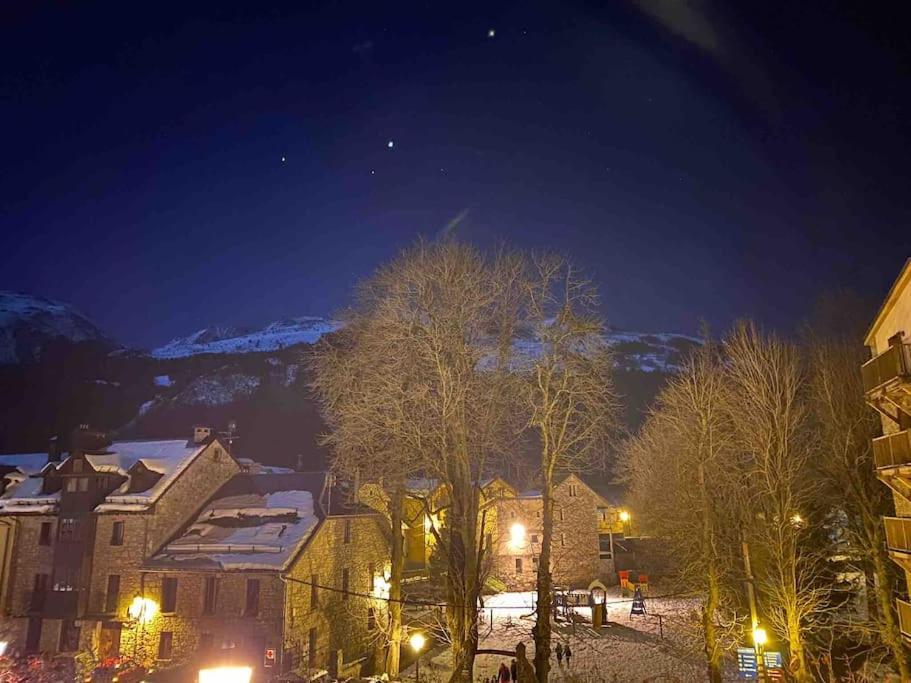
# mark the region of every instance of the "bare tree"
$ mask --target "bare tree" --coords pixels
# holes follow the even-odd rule
[[[447,490],[446,535],[437,534],[438,547],[446,562],[446,618],[454,661],[453,680],[471,680],[477,641],[477,605],[482,586],[485,552],[480,513],[480,482],[506,452],[519,429],[516,424],[514,376],[509,370],[521,272],[520,261],[506,252],[490,257],[462,242],[420,243],[380,269],[358,288],[356,303],[345,317],[348,331],[334,347],[317,384],[333,428],[330,441],[364,473],[374,466],[389,467],[399,480],[412,468],[443,483]],[[333,378],[351,374],[357,381],[334,383]]]
[[[889,489],[876,479],[871,441],[880,431],[879,419],[864,402],[860,366],[865,359],[864,350],[859,344],[844,337],[810,332],[805,346],[810,368],[809,396],[815,441],[814,467],[819,473],[826,504],[841,521],[839,528],[846,536],[843,540],[857,560],[867,581],[867,588],[874,597],[870,622],[880,641],[891,653],[902,680],[911,680],[911,669],[892,600],[895,583],[894,567],[888,556],[881,516],[890,512],[892,505]]]
[[[680,583],[702,596],[702,628],[709,680],[715,683],[721,681],[724,649],[730,644],[729,634],[718,627],[718,617],[724,607],[733,603],[732,592],[735,585],[732,574],[738,545],[736,501],[740,498],[741,480],[732,445],[732,427],[727,407],[728,393],[724,371],[713,346],[708,343],[687,361],[681,371],[660,394],[640,433],[627,446],[625,463],[634,505],[648,528],[667,542]]]
[[[530,413],[529,425],[537,436],[540,449],[540,477],[542,486],[543,526],[537,577],[537,616],[534,630],[535,648],[534,663],[538,681],[545,682],[549,676],[552,598],[551,553],[553,538],[555,478],[562,472],[577,472],[587,470],[604,458],[608,435],[615,429],[618,402],[612,384],[611,372],[612,360],[603,336],[605,327],[595,311],[597,296],[593,284],[580,276],[566,259],[553,255],[538,255],[530,258],[527,291],[527,318],[541,349],[531,360],[530,372],[522,374],[527,379],[525,395]]]
[[[818,525],[820,520],[810,518],[816,505],[818,485],[812,475],[806,398],[803,391],[805,377],[798,348],[774,336],[761,333],[752,323],[741,323],[725,342],[727,377],[731,392],[730,413],[737,447],[744,457],[747,494],[743,509],[749,513],[743,524],[744,533],[753,541],[759,586],[765,600],[764,611],[773,628],[788,644],[791,671],[798,681],[812,680],[808,665],[808,636],[819,622],[825,610],[827,588],[819,582],[821,557],[807,542],[809,521]]]

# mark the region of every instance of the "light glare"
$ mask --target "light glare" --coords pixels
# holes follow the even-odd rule
[[[412,648],[416,652],[420,652],[426,644],[426,639],[424,635],[420,632],[416,632],[410,636],[409,642]]]
[[[198,683],[250,683],[252,676],[252,667],[218,667],[220,668],[203,669],[199,671]]]

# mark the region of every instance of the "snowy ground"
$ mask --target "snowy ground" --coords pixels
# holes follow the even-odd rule
[[[705,679],[705,668],[700,651],[701,643],[694,641],[693,632],[698,633],[697,601],[689,598],[645,598],[649,616],[630,616],[631,600],[615,588],[607,595],[607,625],[598,632],[591,628],[591,608],[576,608],[576,625],[566,622],[557,626],[554,636],[573,650],[571,665],[557,666],[556,657],[552,659],[551,680],[590,683],[605,681],[609,683],[672,682],[700,681]],[[504,593],[484,599],[485,615],[481,630],[481,648],[513,650],[519,641],[526,643],[529,661],[534,658],[534,648],[531,632],[534,621],[532,614],[534,593]],[[440,647],[421,658],[420,680],[426,683],[447,680],[451,667],[448,648]],[[509,662],[510,658],[497,655],[480,655],[476,660],[475,681],[486,681],[494,674],[501,661]],[[402,681],[414,681],[414,667],[402,673]],[[662,616],[660,627],[658,615]]]

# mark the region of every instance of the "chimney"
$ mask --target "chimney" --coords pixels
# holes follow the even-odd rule
[[[58,463],[60,459],[59,441],[58,436],[54,436],[49,439],[48,448],[48,463]]]
[[[201,444],[209,440],[212,435],[213,431],[211,427],[200,425],[195,425],[193,432],[193,444]]]

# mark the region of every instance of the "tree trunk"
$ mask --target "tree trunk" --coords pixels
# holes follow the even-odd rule
[[[469,683],[473,680],[473,667],[478,641],[478,599],[481,591],[478,545],[479,540],[478,517],[479,496],[469,468],[455,464],[453,468],[451,498],[451,532],[447,574],[447,623],[450,633],[454,669],[450,681],[461,681]]]
[[[707,591],[706,600],[703,610],[703,624],[709,683],[722,683],[722,651],[718,641],[717,627],[714,622],[715,614],[720,602],[720,583],[717,568],[710,565],[707,569]]]
[[[893,581],[887,565],[889,561],[884,554],[885,542],[883,538],[877,538],[875,545],[871,544],[873,571],[875,579],[874,588],[878,610],[880,614],[880,635],[883,642],[892,653],[902,681],[911,681],[911,668],[897,621],[892,600]],[[876,530],[879,537],[881,527],[877,522]]]
[[[813,680],[808,668],[806,658],[806,651],[802,636],[801,629],[796,610],[787,608],[788,638],[788,642],[790,661],[790,669],[794,678],[798,683],[809,682]]]
[[[549,676],[549,663],[551,639],[552,583],[550,563],[553,528],[553,482],[550,473],[545,473],[543,496],[543,525],[541,550],[538,563],[536,621],[533,631],[535,646],[534,664],[538,683],[546,683]]]
[[[391,679],[399,676],[402,635],[402,582],[404,570],[404,548],[402,532],[404,493],[402,487],[397,485],[390,500],[391,542],[391,568],[389,586],[388,619],[388,649],[385,666],[385,670]]]
[[[712,551],[714,544],[714,538],[710,514],[709,494],[705,476],[705,464],[700,461],[698,473],[703,504],[702,505],[703,553],[707,560],[706,572],[707,584],[706,602],[703,608],[703,625],[708,671],[708,676],[710,683],[722,683],[722,654],[718,642],[716,626],[714,620],[720,601],[720,584],[716,562],[715,555]]]

